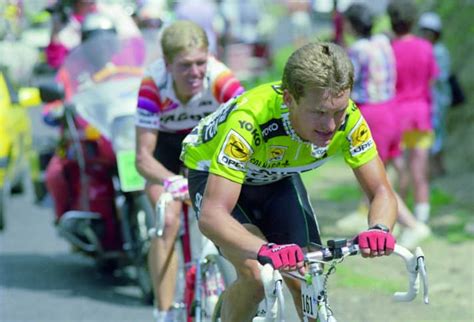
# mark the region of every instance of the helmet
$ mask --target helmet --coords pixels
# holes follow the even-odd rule
[[[112,21],[106,16],[102,14],[98,13],[89,13],[85,18],[81,28],[81,36],[82,42],[90,38],[95,35],[105,33],[116,33],[115,27]]]
[[[426,12],[421,15],[419,20],[418,23],[418,27],[421,28],[431,30],[437,32],[441,32],[442,26],[441,20],[438,14],[437,14],[433,12]]]

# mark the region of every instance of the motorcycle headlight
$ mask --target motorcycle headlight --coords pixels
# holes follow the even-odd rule
[[[135,150],[135,117],[132,115],[128,115],[126,116],[122,116],[114,119],[112,126],[112,144],[115,151],[128,150]]]

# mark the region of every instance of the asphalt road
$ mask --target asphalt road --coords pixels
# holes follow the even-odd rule
[[[11,197],[7,206],[6,228],[0,235],[0,322],[50,322],[54,321],[83,322],[107,321],[152,322],[152,307],[144,304],[140,298],[140,291],[128,277],[104,275],[98,272],[92,259],[71,252],[68,243],[58,236],[53,225],[53,211],[50,200],[40,205],[35,204],[31,186],[21,195],[15,195]],[[41,119],[40,108],[35,107],[29,110],[35,139],[56,136],[56,129],[45,126]],[[288,316],[291,321],[296,318],[294,309],[289,299]]]
[[[141,303],[139,289],[126,277],[101,275],[97,272],[93,260],[70,252],[68,244],[57,235],[52,223],[53,211],[48,203],[42,206],[34,205],[32,190],[29,186],[23,195],[13,196],[9,201],[6,218],[6,230],[0,234],[0,322],[30,322],[69,321],[73,322],[114,321],[152,321],[152,308]],[[30,112],[35,137],[50,136],[56,134],[55,130],[42,125],[39,108],[33,108]]]

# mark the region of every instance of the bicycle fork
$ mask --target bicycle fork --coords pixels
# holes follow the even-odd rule
[[[319,263],[311,263],[309,266],[309,280],[302,281],[302,307],[304,314],[303,322],[309,322],[309,316],[319,322],[337,322],[333,315],[328,303],[326,285],[327,280],[324,274],[323,264]],[[303,291],[304,283],[307,283],[309,288],[312,288],[312,292],[308,293]]]

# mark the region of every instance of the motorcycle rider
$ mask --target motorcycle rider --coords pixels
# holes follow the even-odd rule
[[[170,204],[166,215],[164,234],[152,241],[148,257],[150,274],[152,278],[155,297],[155,305],[154,314],[156,321],[173,320],[174,312],[169,310],[172,306],[175,292],[178,261],[174,248],[179,226],[179,216],[183,200],[188,198],[187,180],[182,174],[182,164],[179,158],[182,141],[200,119],[214,111],[219,104],[242,93],[244,89],[228,68],[209,54],[207,37],[203,28],[193,22],[179,19],[164,29],[161,39],[163,57],[156,60],[146,70],[139,92],[137,108],[136,139],[136,166],[139,173],[147,179],[146,192],[154,206],[164,191],[171,193],[176,200]]]
[[[107,16],[113,23],[120,37],[125,38],[134,38],[140,35],[139,29],[121,6],[101,3],[95,0],[59,0],[56,5],[48,9],[53,13],[53,25],[50,42],[45,50],[46,61],[51,68],[59,69],[70,51],[81,43],[82,39],[83,24],[87,15],[96,12]]]
[[[54,154],[48,164],[45,174],[45,182],[47,190],[52,198],[55,214],[55,224],[58,224],[61,217],[66,212],[79,207],[77,199],[73,197],[77,194],[78,187],[72,186],[69,176],[70,176],[76,162],[73,149],[63,137],[64,129],[61,125],[64,113],[64,107],[62,101],[57,101],[52,103],[46,104],[43,110],[43,119],[47,124],[55,126],[60,126],[60,141]],[[82,41],[86,41],[94,37],[106,34],[116,33],[115,27],[107,17],[101,14],[95,13],[91,13],[85,19],[81,29]],[[86,132],[90,135],[94,133],[99,140],[105,140],[100,138],[100,133],[78,115],[74,115],[79,136],[84,136]],[[55,80],[64,87],[65,93],[65,100],[68,101],[72,95],[72,90],[76,84],[72,84],[66,72],[60,69]],[[109,234],[105,241],[106,245],[112,247],[116,245],[117,239],[114,234]],[[113,160],[113,152],[111,146],[105,153]],[[102,146],[109,147],[111,144],[103,144]]]

